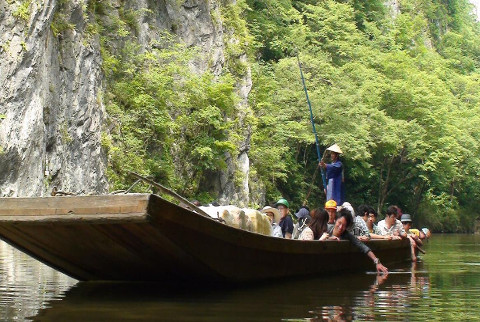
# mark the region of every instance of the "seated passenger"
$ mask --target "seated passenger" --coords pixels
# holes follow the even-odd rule
[[[348,229],[350,233],[351,233],[356,236],[359,240],[363,241],[367,241],[370,240],[370,234],[367,227],[365,222],[360,216],[356,216],[355,212],[353,208],[350,203],[346,202],[344,202],[341,207],[341,209],[346,209],[351,213],[353,221],[353,225]]]
[[[372,239],[386,239],[391,240],[393,236],[385,235],[386,236],[381,235],[379,230],[376,224],[375,223],[377,219],[377,213],[373,207],[366,205],[361,205],[358,210],[359,212],[359,216],[363,216],[362,217],[365,222],[370,235],[371,240]]]
[[[377,226],[381,235],[386,236],[392,236],[392,239],[398,239],[407,238],[407,235],[405,231],[401,222],[396,218],[397,214],[397,206],[388,206],[386,215],[385,219],[380,221]]]
[[[328,224],[330,225],[334,225],[337,211],[337,204],[335,200],[328,200],[325,204],[325,209],[329,215],[329,219]]]
[[[338,212],[336,221],[334,226],[329,229],[328,232],[330,235],[329,240],[349,240],[352,244],[358,248],[369,257],[371,258],[376,266],[377,272],[382,272],[388,275],[388,269],[380,263],[379,259],[375,255],[368,246],[364,244],[360,241],[354,235],[350,233],[347,229],[352,223],[352,218],[350,213],[347,209],[343,209]]]
[[[278,210],[278,209],[269,206],[265,206],[260,212],[265,213],[271,222],[272,228],[272,236],[274,237],[278,237],[283,238],[283,236],[281,228],[278,224],[280,220],[280,214]]]
[[[292,238],[293,228],[293,220],[289,213],[289,204],[287,200],[282,198],[283,199],[278,200],[275,206],[279,211],[280,213],[280,218],[279,225],[281,228],[282,232],[282,236],[287,239],[291,239]]]
[[[325,240],[330,236],[327,232],[327,225],[329,217],[328,213],[323,209],[315,209],[312,214],[312,219],[307,227],[303,230],[298,239],[301,240],[321,240],[321,241]]]
[[[425,234],[425,238],[428,239],[431,237],[431,233],[429,229],[424,227],[425,228],[422,228],[423,233]]]
[[[298,239],[301,234],[303,231],[309,224],[312,218],[310,215],[310,211],[308,207],[304,205],[299,210],[295,215],[298,219],[297,223],[294,224],[294,228],[292,236],[293,239]]]
[[[401,218],[401,221],[403,225],[411,244],[411,247],[412,261],[416,261],[417,260],[416,251],[420,246],[423,246],[423,242],[420,240],[419,236],[412,232],[411,226],[412,224],[411,216],[408,214],[403,214]]]
[[[406,234],[413,234],[417,236],[420,240],[423,240],[427,238],[423,230],[416,229],[412,228],[410,228],[409,231],[405,231],[408,233]],[[404,224],[404,227],[406,230],[405,226]]]

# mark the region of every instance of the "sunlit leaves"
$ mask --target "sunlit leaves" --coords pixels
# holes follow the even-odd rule
[[[298,47],[319,138],[322,149],[333,143],[340,144],[345,153],[347,191],[351,193],[347,198],[354,202],[379,204],[381,208],[392,202],[417,215],[419,221],[443,229],[448,225],[464,224],[468,217],[462,207],[470,207],[466,193],[479,193],[478,142],[480,138],[479,75],[478,71],[479,27],[467,15],[469,2],[461,0],[446,3],[418,0],[404,0],[399,2],[400,14],[382,17],[382,7],[374,9],[376,15],[368,16],[365,5],[359,1],[307,1],[283,2],[271,0],[263,7],[256,3],[262,14],[249,13],[251,30],[261,44],[280,49],[274,56],[260,55],[267,63],[258,70],[251,97],[255,112],[259,118],[258,127],[252,141],[252,161],[260,168],[272,161],[263,175],[276,174],[270,178],[278,182],[277,187],[294,198],[304,195],[316,165],[314,139],[309,122],[308,109],[295,58],[284,49],[291,43],[290,35],[297,33],[303,42]],[[289,20],[286,9],[277,15],[272,10],[265,15],[267,6],[280,6],[294,12]],[[292,184],[284,184],[278,173],[287,175]],[[279,36],[272,45],[271,39],[277,30]],[[265,35],[261,26],[269,26]],[[256,159],[261,155],[266,155],[266,159]],[[296,160],[297,166],[292,166],[292,160]]]

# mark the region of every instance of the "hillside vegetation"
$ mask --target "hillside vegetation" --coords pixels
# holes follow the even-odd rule
[[[324,200],[319,173],[314,179],[318,162],[307,103],[300,78],[297,55],[302,63],[322,152],[333,143],[339,144],[344,152],[346,197],[354,206],[367,202],[383,211],[390,204],[397,204],[406,212],[413,214],[417,225],[425,225],[436,231],[470,231],[474,219],[479,216],[480,64],[480,27],[472,15],[472,8],[467,0],[399,0],[399,8],[392,8],[377,0],[312,1],[266,0],[238,0],[235,4],[225,5],[219,18],[237,39],[226,43],[226,65],[221,76],[193,73],[187,64],[196,54],[195,49],[183,47],[166,33],[164,44],[144,52],[128,42],[120,54],[113,50],[108,40],[112,33],[125,38],[135,27],[127,12],[116,24],[97,23],[97,32],[104,37],[102,44],[108,87],[105,96],[113,136],[105,136],[104,145],[110,156],[110,179],[116,189],[124,188],[126,171],[134,169],[150,176],[189,197],[209,202],[215,198],[204,185],[205,178],[217,169],[226,168],[225,155],[237,155],[241,148],[238,143],[249,128],[250,186],[252,191],[265,190],[267,203],[283,196],[293,202],[293,208],[300,207],[307,195],[310,207],[322,206]],[[239,110],[235,84],[251,69],[253,84],[247,108]],[[246,62],[238,59],[244,52],[248,55]],[[96,6],[97,15],[106,15]]]

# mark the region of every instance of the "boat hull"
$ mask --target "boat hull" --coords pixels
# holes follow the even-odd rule
[[[9,243],[52,267],[80,280],[162,281],[166,283],[214,283],[254,281],[284,277],[333,273],[344,271],[375,270],[372,261],[347,241],[329,241],[325,242],[288,240],[266,236],[234,228],[171,203],[156,195],[144,194],[125,195],[31,198],[0,198],[0,237]],[[386,266],[410,259],[409,241],[370,241],[368,245]]]

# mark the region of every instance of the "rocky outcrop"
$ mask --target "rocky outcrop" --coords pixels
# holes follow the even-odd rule
[[[0,114],[6,116],[0,122],[0,196],[47,196],[54,189],[75,193],[105,193],[109,190],[106,175],[107,160],[101,144],[106,116],[102,97],[105,79],[102,70],[99,36],[88,32],[88,25],[94,18],[87,10],[88,5],[96,1],[79,0],[49,1],[32,1],[27,8],[23,8],[26,2],[0,2]],[[117,0],[110,2],[109,10],[131,10],[137,13],[136,41],[146,48],[160,37],[160,31],[167,30],[174,33],[188,45],[198,47],[202,52],[199,59],[192,62],[192,69],[201,72],[208,70],[219,76],[225,66],[225,47],[224,30],[220,16],[220,2],[212,0],[160,1],[125,1]],[[249,202],[248,183],[249,160],[248,153],[250,132],[247,128],[240,156],[227,156],[228,169],[207,179],[213,182],[214,192],[225,202],[245,205]],[[237,85],[240,101],[239,114],[247,107],[247,100],[251,85],[250,75],[248,71]],[[235,185],[233,178],[239,172],[243,173],[241,183]]]
[[[105,157],[102,153],[101,144],[101,131],[104,112],[100,95],[102,87],[101,61],[98,46],[95,41],[89,41],[81,31],[85,23],[81,10],[72,10],[68,20],[77,27],[62,33],[62,37],[56,38],[50,29],[58,4],[57,0],[41,1],[33,1],[28,8],[21,8],[25,4],[18,2],[7,3],[2,1],[0,24],[0,112],[6,116],[0,123],[0,142],[2,149],[0,157],[0,192],[2,196],[46,196],[55,185],[60,190],[76,193],[105,193],[108,187],[105,175]],[[81,1],[77,2],[71,8],[81,7]]]

